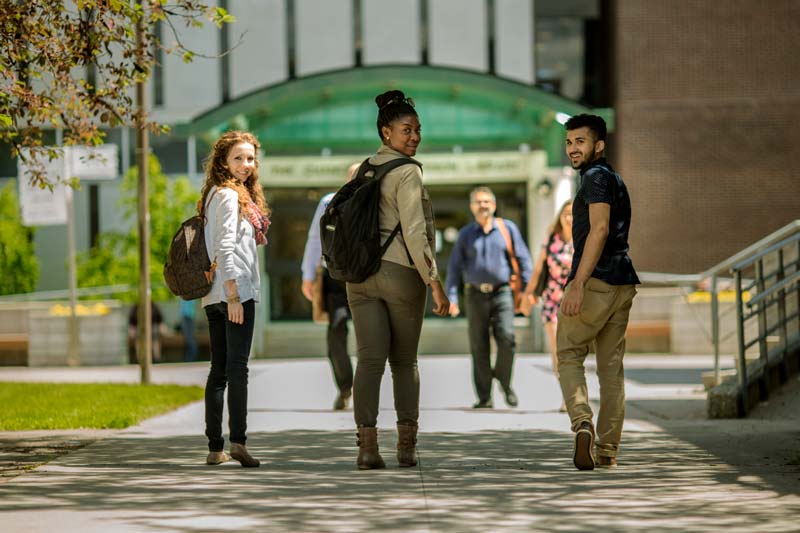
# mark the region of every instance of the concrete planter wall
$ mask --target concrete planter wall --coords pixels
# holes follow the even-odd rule
[[[97,312],[96,302],[85,304],[89,311],[84,314],[78,313],[79,345],[79,365],[112,365],[127,364],[128,360],[126,349],[127,315],[125,308],[115,301],[101,302],[102,307],[106,312]],[[64,366],[68,364],[69,346],[69,317],[53,312],[52,306],[48,309],[33,309],[29,310],[28,329],[29,334],[28,357],[28,366]]]
[[[670,341],[672,354],[712,354],[710,302],[688,302],[682,298],[672,301],[670,321]],[[738,351],[738,342],[736,332],[736,322],[735,301],[719,301],[720,321],[720,354],[727,355],[736,355]],[[746,329],[746,334],[749,338],[757,334],[757,324],[752,320]]]

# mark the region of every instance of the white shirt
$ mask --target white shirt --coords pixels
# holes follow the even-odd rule
[[[329,193],[322,197],[315,212],[309,229],[301,267],[302,271],[302,279],[305,281],[313,281],[315,277],[317,268],[321,262],[320,219],[335,193]]]
[[[239,217],[238,193],[232,189],[212,187],[208,195],[209,199],[205,214],[206,220],[204,233],[206,246],[209,258],[217,263],[211,290],[202,300],[203,307],[226,301],[224,281],[235,280],[241,303],[251,299],[258,302],[260,291],[260,277],[258,256],[254,229],[247,217]]]

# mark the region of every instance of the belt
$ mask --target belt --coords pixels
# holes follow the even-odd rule
[[[503,283],[495,285],[488,283],[476,284],[472,284],[466,283],[465,288],[478,291],[484,294],[487,294],[495,292],[501,288],[510,285],[507,283]]]

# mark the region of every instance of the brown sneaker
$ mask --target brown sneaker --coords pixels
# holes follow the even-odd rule
[[[594,429],[590,421],[584,421],[579,427],[576,433],[575,440],[574,455],[573,460],[575,467],[579,470],[593,470],[595,466],[595,461],[593,456],[594,442]]]
[[[617,461],[615,457],[610,457],[601,455],[596,457],[595,463],[597,467],[610,468],[617,468]]]
[[[237,443],[231,443],[230,450],[230,454],[231,458],[239,462],[242,467],[259,467],[260,461],[250,455],[245,445]]]
[[[229,461],[230,457],[223,451],[213,451],[208,454],[206,462],[207,465],[218,465]]]

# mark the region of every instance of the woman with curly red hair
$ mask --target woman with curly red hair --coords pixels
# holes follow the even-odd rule
[[[255,319],[255,307],[260,291],[260,276],[257,246],[266,244],[270,212],[259,183],[258,166],[259,142],[248,132],[231,131],[224,134],[215,144],[205,164],[205,179],[199,204],[201,213],[206,216],[205,241],[209,257],[215,265],[211,292],[201,300],[208,319],[211,349],[211,366],[205,390],[205,420],[209,451],[206,464],[220,464],[232,458],[240,462],[243,467],[257,467],[261,463],[251,456],[246,446],[248,363],[252,343]],[[228,392],[230,458],[224,451],[222,424],[225,390],[227,386]]]

